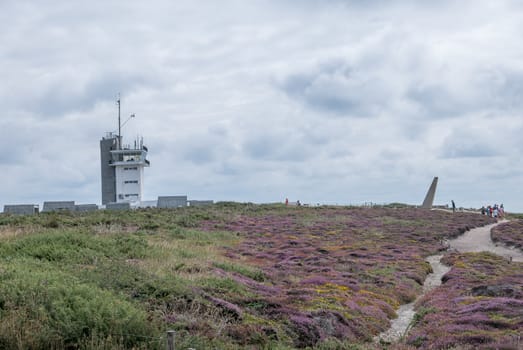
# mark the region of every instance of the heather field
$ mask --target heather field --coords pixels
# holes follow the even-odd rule
[[[127,212],[104,211],[85,214],[55,213],[30,217],[0,215],[0,348],[13,349],[100,349],[165,349],[165,330],[176,330],[177,349],[284,349],[303,348],[326,349],[426,349],[454,347],[460,349],[479,344],[514,344],[514,334],[522,331],[521,288],[523,281],[521,265],[487,254],[452,254],[444,259],[453,268],[445,277],[445,283],[420,301],[416,318],[405,344],[372,344],[373,337],[387,329],[399,305],[413,301],[421,294],[423,281],[431,269],[425,257],[446,251],[446,239],[458,236],[468,229],[492,223],[493,219],[481,215],[405,208],[293,207],[228,203],[221,203],[211,207],[168,210],[151,209]],[[449,336],[449,342],[441,342],[441,335]],[[463,336],[459,329],[466,329],[469,336]]]
[[[523,341],[520,337],[523,333],[523,264],[512,262],[487,252],[462,254],[453,253],[444,258],[444,263],[452,267],[451,271],[444,276],[442,286],[427,294],[419,302],[414,326],[409,334],[407,342],[417,347],[435,349],[445,349],[466,343],[472,349],[523,349]]]
[[[509,222],[503,223],[495,227],[492,231],[491,237],[494,242],[498,242],[508,246],[517,248],[523,250],[523,219],[515,220]]]

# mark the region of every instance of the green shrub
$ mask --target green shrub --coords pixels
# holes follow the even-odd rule
[[[62,262],[82,264],[90,264],[96,260],[105,258],[118,259],[127,259],[142,258],[146,256],[148,250],[147,241],[142,237],[134,235],[119,235],[107,237],[99,237],[88,234],[76,232],[58,231],[53,231],[40,234],[26,236],[19,239],[4,243],[0,247],[0,252],[4,256],[24,256],[52,262]]]
[[[415,314],[411,322],[411,325],[408,327],[413,327],[417,325],[420,321],[421,322],[424,317],[428,314],[435,313],[437,310],[433,307],[420,307]]]
[[[0,315],[2,322],[0,329],[0,344],[8,348],[14,347],[29,348],[77,347],[81,342],[95,334],[102,339],[113,337],[122,338],[124,346],[131,347],[139,344],[143,340],[136,335],[147,334],[154,334],[154,329],[148,321],[144,311],[114,294],[91,284],[83,283],[76,278],[55,269],[51,266],[26,259],[16,259],[2,266],[3,272],[0,276]],[[18,335],[26,333],[28,328],[35,334],[27,339],[18,339]]]
[[[175,275],[161,278],[153,274],[142,270],[138,267],[127,264],[124,262],[115,262],[107,261],[99,264],[95,269],[82,269],[79,273],[79,277],[83,280],[92,282],[101,288],[124,294],[130,299],[141,300],[147,300],[158,299],[153,302],[159,303],[166,299],[173,298],[188,293],[188,283]]]
[[[199,225],[199,220],[197,217],[190,215],[184,215],[176,219],[176,224],[182,227],[188,228],[192,228],[200,226]]]
[[[248,277],[256,281],[263,282],[265,279],[265,274],[259,269],[252,267],[248,265],[243,265],[231,263],[221,262],[215,262],[213,265],[216,267],[226,271],[238,273],[244,276]]]
[[[204,289],[207,291],[219,294],[224,294],[228,293],[239,294],[247,296],[248,294],[243,285],[230,278],[225,278],[209,277],[204,279],[200,282]]]

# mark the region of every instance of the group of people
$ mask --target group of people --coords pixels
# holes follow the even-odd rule
[[[285,200],[285,204],[287,207],[290,203],[287,197]],[[297,206],[301,206],[301,204],[300,200],[297,200],[295,204]]]
[[[493,206],[489,205],[487,207],[483,206],[481,209],[481,214],[484,215],[497,218],[503,218],[505,213],[503,204],[502,204],[498,206],[498,204],[494,204]]]

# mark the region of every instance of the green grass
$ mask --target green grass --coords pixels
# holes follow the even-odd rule
[[[265,280],[265,276],[263,272],[259,269],[252,267],[252,266],[236,264],[228,262],[216,262],[212,264],[218,268],[231,272],[235,272],[252,279],[256,281],[262,282]]]
[[[102,339],[113,338],[116,333],[127,347],[139,345],[140,341],[135,335],[140,334],[154,334],[155,330],[147,320],[146,312],[140,307],[122,298],[117,294],[87,282],[68,273],[59,271],[51,263],[43,262],[33,258],[22,257],[2,261],[0,265],[0,315],[2,322],[0,329],[0,348],[14,348],[20,345],[24,348],[36,348],[73,347],[94,335]],[[23,333],[22,339],[17,338]]]
[[[200,221],[214,217],[211,212],[194,208],[190,210],[157,210],[126,212],[101,211],[87,214],[61,213],[42,214],[37,216],[18,216],[0,215],[0,348],[54,349],[71,348],[95,349],[100,348],[115,349],[124,348],[164,349],[161,338],[170,324],[164,320],[174,314],[180,319],[194,317],[210,321],[220,312],[206,299],[208,294],[226,294],[232,297],[248,294],[242,286],[229,278],[221,278],[212,274],[215,263],[229,270],[233,268],[221,254],[221,247],[229,246],[238,240],[236,235],[228,232],[204,232],[193,229]],[[205,344],[209,346],[220,343],[204,338],[199,340],[188,332],[180,332],[179,343]],[[237,267],[238,272],[254,276],[259,272],[252,269]],[[193,308],[186,306],[189,301]]]

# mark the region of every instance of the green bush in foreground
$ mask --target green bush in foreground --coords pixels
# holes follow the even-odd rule
[[[92,285],[80,282],[76,278],[58,271],[48,264],[24,259],[16,259],[0,264],[0,317],[2,321],[0,327],[0,349],[21,348],[42,349],[57,348],[76,348],[94,336],[98,339],[104,339],[111,344],[127,347],[139,347],[142,339],[137,336],[144,334],[151,335],[153,332],[144,312],[128,302],[109,292]]]
[[[59,263],[62,262],[69,264],[73,263],[80,264],[90,264],[97,260],[107,258],[113,259],[118,258],[141,258],[146,255],[147,243],[144,238],[133,235],[114,235],[110,237],[99,237],[78,232],[60,231],[51,231],[27,236],[4,243],[0,242],[0,256],[4,257],[25,256],[47,261]]]

